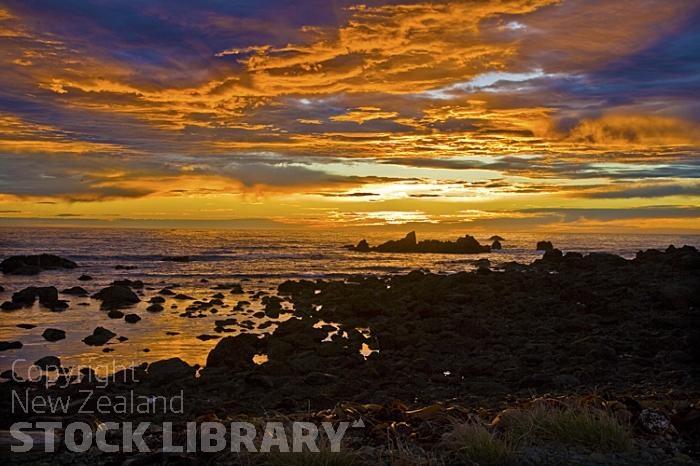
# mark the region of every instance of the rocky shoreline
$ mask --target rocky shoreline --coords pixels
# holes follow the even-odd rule
[[[572,453],[578,455],[575,464],[697,464],[700,457],[700,375],[697,361],[700,356],[700,253],[693,247],[669,248],[665,251],[648,250],[629,260],[609,254],[564,253],[552,248],[531,265],[511,263],[496,271],[485,265],[474,272],[439,275],[416,271],[404,275],[385,277],[358,276],[348,280],[286,281],[278,286],[277,296],[266,296],[263,313],[274,320],[282,313],[292,314],[270,335],[243,334],[220,339],[201,369],[176,358],[138,367],[134,372],[119,374],[103,387],[87,370],[70,385],[13,380],[0,384],[0,408],[5,415],[0,422],[0,429],[6,429],[14,422],[43,418],[39,412],[15,412],[10,405],[12,393],[79,397],[81,389],[99,387],[100,392],[115,398],[126,393],[169,396],[182,392],[185,398],[183,413],[144,414],[102,413],[97,422],[119,419],[185,422],[206,419],[326,418],[334,422],[345,416],[367,419],[373,426],[351,442],[358,455],[356,464],[473,464],[449,455],[443,441],[457,426],[476,418],[490,426],[502,410],[529,405],[541,399],[583,403],[604,411],[628,427],[636,446],[630,453],[570,450],[561,445],[540,445],[529,453],[520,450],[514,464],[559,464]],[[123,306],[114,296],[135,300],[127,291],[139,285],[126,281],[97,296],[113,310]],[[389,462],[386,455],[389,441],[411,446],[416,462]],[[237,464],[257,464],[253,458],[204,458],[195,454],[178,456],[178,461],[193,464],[222,461]],[[98,464],[119,464],[128,454],[100,454],[89,462]],[[138,456],[143,464],[172,461],[164,454],[156,458]],[[656,429],[646,420],[652,414],[665,427]],[[65,452],[66,464],[82,461]],[[32,290],[39,299],[52,292]],[[81,417],[77,408],[63,416]],[[226,318],[216,323],[224,334]],[[12,461],[23,462],[22,456],[12,456]]]

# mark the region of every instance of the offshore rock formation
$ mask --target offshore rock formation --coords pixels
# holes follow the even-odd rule
[[[4,274],[23,275],[38,275],[42,270],[63,269],[72,269],[78,267],[76,263],[67,259],[51,254],[39,254],[41,255],[17,256],[12,256],[3,260],[0,264],[0,269]]]
[[[409,232],[403,239],[397,240],[391,240],[374,247],[370,247],[366,240],[362,240],[355,246],[348,246],[348,249],[360,252],[371,252],[418,253],[470,254],[490,252],[491,247],[486,245],[482,245],[473,237],[469,235],[459,238],[455,241],[424,240],[419,242],[417,241],[415,232]]]

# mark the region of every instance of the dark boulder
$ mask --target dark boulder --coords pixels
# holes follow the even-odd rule
[[[369,252],[370,248],[368,242],[364,239],[362,239],[354,248],[355,251],[362,252]]]
[[[66,332],[63,330],[51,328],[47,328],[42,334],[42,337],[49,342],[53,342],[61,340],[66,338]]]
[[[207,341],[211,340],[218,339],[221,337],[217,335],[201,334],[203,335],[197,335],[199,336],[195,337],[201,341]]]
[[[536,246],[536,250],[541,251],[550,251],[554,249],[553,245],[551,241],[538,241]]]
[[[25,306],[18,303],[16,303],[9,301],[5,301],[0,305],[0,309],[4,311],[12,311],[20,309]]]
[[[491,250],[501,250],[502,248],[501,242],[498,240],[494,240],[491,246]]]
[[[89,281],[93,279],[90,275],[84,274],[83,274],[77,279],[80,281]]]
[[[56,302],[48,306],[52,311],[57,312],[61,312],[66,310],[69,306],[68,301],[62,300],[57,300]]]
[[[554,248],[556,249],[546,250],[542,258],[544,262],[556,263],[560,262],[563,258],[563,254],[561,250]]]
[[[235,337],[229,336],[220,340],[207,356],[206,367],[224,367],[236,370],[243,370],[250,369],[254,367],[253,357],[257,354],[264,351],[265,341],[252,334],[242,334]]]
[[[91,297],[102,301],[102,308],[107,309],[111,309],[123,307],[127,307],[139,302],[140,298],[127,286],[123,285],[112,285],[103,289]]]
[[[44,305],[48,307],[52,307],[58,300],[58,291],[55,287],[52,286],[48,287],[36,287],[36,294],[39,300],[40,304]]]
[[[75,286],[62,291],[63,294],[71,295],[75,296],[84,297],[88,296],[88,292],[83,288],[79,286]]]
[[[107,329],[102,327],[98,327],[94,329],[93,334],[86,337],[81,341],[90,346],[101,346],[105,344],[112,338],[116,336],[116,334]]]
[[[18,305],[25,307],[31,307],[34,303],[36,299],[36,287],[29,287],[21,290],[12,294],[12,302]]]
[[[124,320],[128,323],[136,323],[140,321],[141,319],[142,318],[138,315],[136,314],[128,314],[124,316]]]
[[[39,273],[43,270],[62,269],[72,269],[77,267],[76,263],[67,259],[51,254],[39,254],[41,255],[17,256],[12,256],[3,260],[0,264],[0,269],[3,273],[19,275],[35,275]]]
[[[134,280],[134,281],[127,279],[123,279],[121,280],[116,280],[112,282],[112,285],[123,286],[125,286],[134,289],[141,289],[145,286],[141,280]]]
[[[180,358],[169,358],[171,359],[157,361],[152,363],[148,366],[148,376],[147,380],[152,384],[156,386],[163,385],[176,381],[178,382],[189,379],[193,379],[197,368],[188,364]]]
[[[109,311],[107,315],[110,319],[120,319],[124,317],[124,313],[121,311],[114,309],[113,309]]]
[[[584,267],[602,269],[615,268],[627,265],[629,261],[617,255],[608,253],[596,253],[594,252],[584,256],[580,264]]]
[[[146,310],[149,312],[160,312],[164,310],[164,307],[160,304],[154,303],[147,307]]]
[[[34,362],[34,365],[39,368],[46,371],[57,370],[61,367],[61,362],[59,358],[55,356],[45,356]]]
[[[13,294],[12,301],[25,307],[31,307],[34,303],[35,299],[38,298],[41,304],[47,307],[52,308],[58,301],[58,292],[56,288],[52,286],[48,287],[35,287],[31,286],[23,289]]]
[[[0,351],[2,351],[14,349],[21,349],[23,345],[21,342],[17,341],[0,341]]]

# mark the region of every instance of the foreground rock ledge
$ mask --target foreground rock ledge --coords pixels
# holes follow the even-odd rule
[[[114,383],[106,389],[112,396],[131,389],[142,394],[172,395],[184,391],[186,412],[166,420],[235,419],[279,413],[321,413],[318,417],[348,415],[340,406],[350,406],[377,421],[367,433],[386,440],[387,429],[394,425],[396,435],[426,436],[425,449],[437,441],[428,435],[439,422],[430,416],[443,410],[456,417],[475,410],[487,420],[503,409],[536,396],[579,396],[630,420],[638,430],[650,419],[660,419],[678,431],[661,434],[646,432],[643,442],[667,443],[669,464],[674,464],[674,452],[697,451],[700,396],[700,376],[696,362],[700,354],[700,253],[693,247],[669,248],[665,251],[643,251],[633,261],[607,254],[584,255],[554,250],[530,265],[509,264],[500,273],[484,271],[439,275],[420,272],[384,277],[357,276],[344,281],[286,281],[279,286],[278,293],[294,305],[294,318],[282,323],[271,336],[241,335],[220,340],[201,371],[177,359],[139,367],[134,381]],[[0,384],[0,408],[6,415],[0,428],[33,415],[10,412],[8,389],[43,391],[41,386],[11,382]],[[328,338],[328,328],[319,328],[319,320],[336,324],[340,332]],[[262,353],[268,357],[266,364],[255,365],[251,359]],[[358,351],[364,345],[376,351],[365,358]],[[77,394],[85,381],[64,390]],[[60,388],[48,388],[53,395],[62,393]]]

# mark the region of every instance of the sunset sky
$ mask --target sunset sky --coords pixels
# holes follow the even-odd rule
[[[412,226],[491,231],[700,231],[700,1],[694,0],[469,0],[440,2],[297,0],[233,1],[166,1],[2,0],[0,8],[0,225],[22,222],[72,224],[127,221],[130,225],[204,220],[231,226]]]

